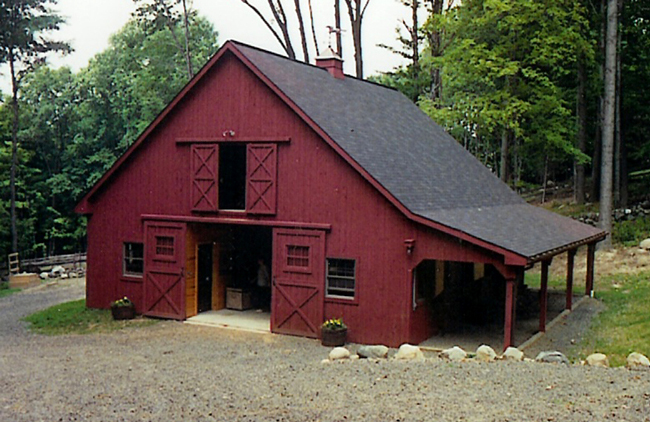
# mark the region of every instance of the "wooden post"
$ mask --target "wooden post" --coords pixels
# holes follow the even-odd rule
[[[572,310],[573,281],[574,271],[574,260],[577,250],[578,249],[573,249],[568,251],[567,262],[566,290],[566,303],[565,310]]]
[[[514,333],[516,309],[517,285],[517,277],[506,278],[505,316],[504,329],[504,350],[508,347],[514,345]]]
[[[589,296],[593,296],[594,273],[595,249],[595,245],[596,244],[592,243],[587,245],[587,257],[586,280],[586,284],[585,295]]]
[[[547,306],[547,302],[548,296],[547,292],[548,282],[548,268],[550,264],[550,261],[542,261],[541,275],[540,296],[540,307],[539,332],[546,332]]]

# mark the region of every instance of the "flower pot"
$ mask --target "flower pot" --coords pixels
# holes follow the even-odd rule
[[[135,308],[134,306],[123,306],[115,307],[114,305],[111,309],[112,316],[114,320],[125,320],[134,319],[136,315]]]
[[[334,347],[342,346],[346,343],[347,335],[347,329],[333,330],[321,329],[321,342],[323,346]]]

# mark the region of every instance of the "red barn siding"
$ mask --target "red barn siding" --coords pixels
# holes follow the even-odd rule
[[[343,316],[350,328],[350,340],[362,343],[382,342],[391,346],[420,339],[428,334],[426,319],[412,309],[412,285],[409,272],[424,258],[498,263],[496,257],[410,221],[348,164],[262,82],[228,52],[176,107],[103,188],[95,195],[88,225],[88,306],[105,308],[111,300],[124,295],[132,297],[137,305],[142,303],[142,280],[121,276],[122,241],[143,241],[143,214],[179,216],[201,215],[214,216],[219,214],[192,214],[191,193],[191,149],[189,144],[176,141],[198,139],[221,139],[224,131],[235,131],[234,139],[291,139],[277,146],[277,212],[275,216],[249,217],[256,219],[330,224],[332,230],[326,234],[325,257],[357,259],[357,288],[355,300],[325,299],[324,318]],[[415,252],[407,256],[404,239],[416,239]]]

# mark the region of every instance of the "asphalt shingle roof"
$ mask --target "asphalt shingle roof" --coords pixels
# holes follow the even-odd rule
[[[398,91],[351,77],[340,79],[334,78],[324,69],[298,62],[236,42],[237,49],[264,75],[378,182],[413,213],[528,258],[603,234],[601,230],[528,204],[407,98]]]

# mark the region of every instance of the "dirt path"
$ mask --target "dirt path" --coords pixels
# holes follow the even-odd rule
[[[0,334],[0,421],[342,421],[346,420],[365,421],[583,421],[587,420],[650,421],[650,372],[527,363],[448,363],[430,354],[425,362],[361,361],[321,364],[329,351],[314,340],[268,334],[256,334],[193,326],[167,321],[148,327],[100,335],[47,337],[28,333],[18,319],[35,309],[76,297],[83,290],[78,287],[59,285],[47,291],[26,292],[0,300],[0,316],[3,322]]]

